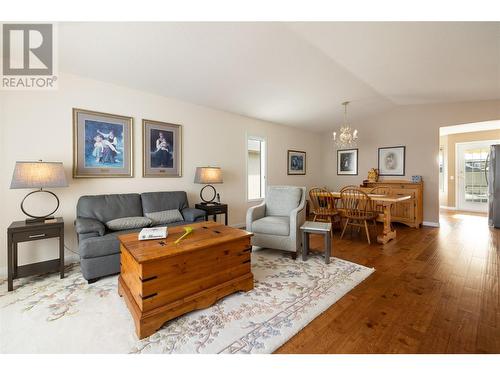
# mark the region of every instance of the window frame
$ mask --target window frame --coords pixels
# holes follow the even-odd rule
[[[247,133],[245,139],[245,153],[246,165],[245,198],[248,203],[255,202],[262,202],[265,198],[267,187],[267,173],[268,167],[267,158],[268,152],[267,139],[266,137],[254,135]],[[252,140],[261,142],[261,172],[263,168],[265,173],[261,173],[260,181],[261,185],[261,197],[257,198],[249,198],[249,164],[248,141]]]

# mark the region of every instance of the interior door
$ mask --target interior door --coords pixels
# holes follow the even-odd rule
[[[482,142],[474,142],[457,144],[456,156],[457,170],[457,191],[456,195],[457,201],[457,208],[461,210],[479,212],[487,212],[488,206],[488,190],[486,172],[487,158],[490,145],[496,143],[496,141],[484,141]]]

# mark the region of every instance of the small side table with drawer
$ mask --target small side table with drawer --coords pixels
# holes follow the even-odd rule
[[[228,223],[228,205],[226,204],[221,203],[215,204],[207,204],[199,203],[194,205],[196,209],[204,210],[205,212],[205,220],[208,220],[208,215],[213,215],[213,220],[216,221],[216,215],[219,214],[224,214],[225,218],[225,224],[227,227]]]
[[[13,280],[17,278],[25,277],[37,274],[41,274],[51,272],[60,272],[61,279],[64,278],[64,220],[60,217],[46,222],[27,223],[24,221],[18,221],[12,222],[7,231],[7,240],[8,244],[7,248],[8,256],[8,291],[13,291]],[[45,239],[59,237],[59,258],[51,260],[18,266],[18,243]]]

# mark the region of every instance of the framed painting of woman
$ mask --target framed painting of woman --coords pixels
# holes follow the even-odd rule
[[[143,177],[182,177],[182,149],[182,127],[181,125],[143,119],[142,123],[143,127]]]
[[[112,177],[133,177],[132,155],[133,150],[132,143],[132,136],[133,118],[124,116],[73,108],[73,148],[74,152],[73,173],[73,178]]]

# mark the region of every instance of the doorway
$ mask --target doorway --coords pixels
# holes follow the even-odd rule
[[[488,204],[487,167],[487,161],[490,145],[495,144],[497,141],[482,141],[478,142],[456,143],[456,174],[457,178],[456,183],[456,197],[457,209],[465,211],[483,212],[487,212],[488,208]]]
[[[441,209],[451,211],[459,210],[486,214],[488,210],[488,189],[486,171],[488,164],[487,160],[490,150],[490,145],[500,143],[500,120],[473,123],[442,127],[440,129],[438,162],[439,166],[439,203]]]

